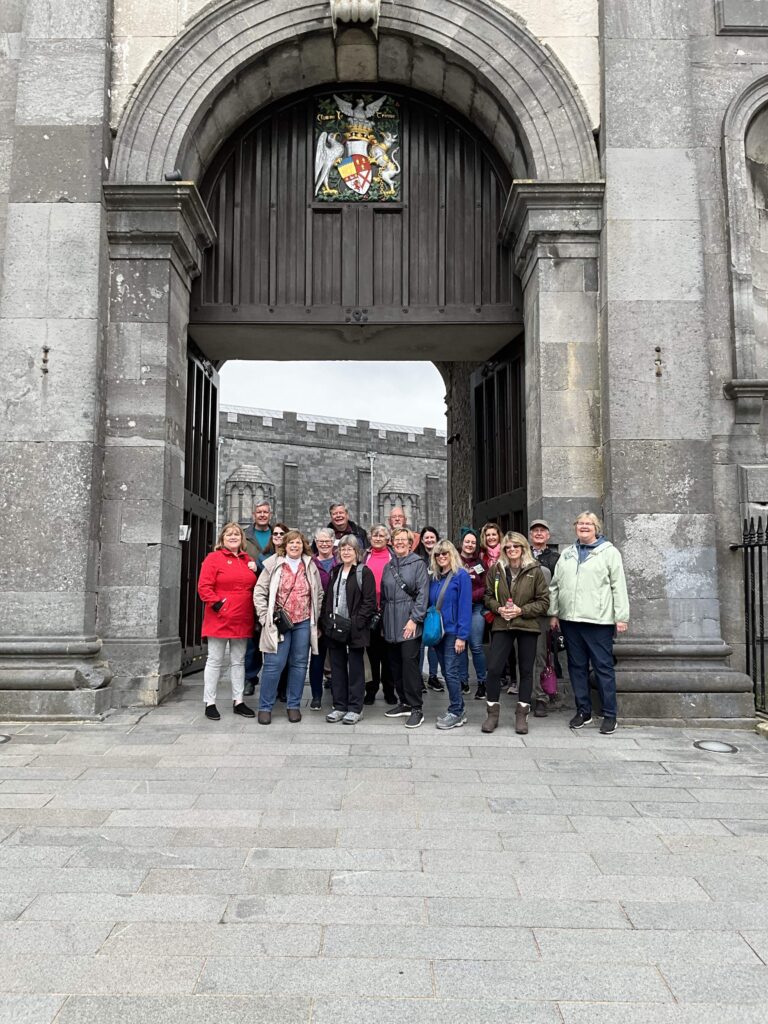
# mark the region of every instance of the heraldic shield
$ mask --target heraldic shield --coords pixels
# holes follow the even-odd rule
[[[391,97],[368,94],[343,94],[318,99],[315,121],[315,164],[314,201],[329,202],[360,201],[399,202],[401,198],[401,167],[398,161],[400,132],[400,114],[398,101]]]

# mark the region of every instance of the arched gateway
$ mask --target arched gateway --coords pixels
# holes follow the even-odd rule
[[[55,674],[60,690],[92,688],[92,711],[121,698],[154,703],[177,684],[181,646],[178,636],[179,526],[190,491],[190,443],[211,463],[204,425],[214,406],[203,381],[186,394],[188,336],[208,360],[279,354],[289,358],[400,355],[434,359],[446,382],[451,446],[449,484],[454,523],[471,515],[546,516],[558,537],[567,538],[574,511],[611,504],[605,479],[624,457],[602,447],[600,400],[599,264],[603,190],[596,147],[583,101],[557,58],[505,7],[483,0],[400,0],[396,3],[338,4],[328,0],[237,0],[207,8],[155,59],[136,88],[120,123],[105,187],[110,273],[103,491],[97,532],[101,546],[92,634],[79,646],[30,644],[25,653],[40,691]],[[728,695],[728,716],[745,713],[744,678],[723,668],[729,651],[720,638],[716,611],[692,642],[679,642],[663,599],[625,649],[624,715],[710,715],[710,692]],[[127,378],[123,354],[139,359],[141,381]],[[706,681],[691,698],[690,666]],[[375,19],[363,24],[349,20],[364,7]],[[111,696],[97,687],[111,677]]]

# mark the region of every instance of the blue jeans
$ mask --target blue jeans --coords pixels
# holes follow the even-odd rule
[[[448,712],[461,716],[464,711],[464,702],[461,690],[461,673],[462,655],[456,654],[455,649],[456,635],[447,633],[436,647],[429,649],[435,651],[441,665],[446,683],[450,702]]]
[[[577,711],[590,716],[592,707],[589,680],[589,663],[593,667],[602,704],[604,717],[617,718],[616,684],[613,657],[614,626],[609,624],[595,624],[573,621],[559,620],[565,638],[569,675],[575,698]]]
[[[287,697],[287,708],[299,708],[302,697],[310,649],[310,621],[306,620],[293,627],[279,644],[277,653],[264,653],[260,692],[259,710],[271,711],[276,700],[278,684],[284,667],[288,664]]]
[[[245,675],[246,681],[258,682],[259,674],[262,667],[262,655],[258,645],[258,639],[252,638],[248,640],[245,661]]]
[[[438,660],[439,662],[435,647],[426,647],[422,644],[419,665],[423,667],[423,658],[425,649],[427,654],[428,674],[429,677],[437,677],[439,665]]]
[[[469,682],[469,653],[471,650],[473,663],[478,683],[484,685],[487,675],[487,666],[483,643],[484,632],[485,628],[484,607],[483,603],[475,603],[472,607],[472,613],[470,637],[464,652],[459,656],[461,660],[460,674],[462,682]]]

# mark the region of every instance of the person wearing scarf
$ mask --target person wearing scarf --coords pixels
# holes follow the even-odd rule
[[[569,724],[572,729],[579,729],[592,722],[592,704],[589,680],[589,666],[593,668],[602,705],[601,734],[610,735],[615,731],[617,722],[616,682],[613,655],[614,634],[627,631],[629,619],[629,603],[622,560],[618,550],[602,535],[602,524],[594,513],[587,511],[580,514],[575,521],[576,542],[561,553],[550,586],[550,626],[561,629],[565,638],[570,679],[576,703],[576,713]]]

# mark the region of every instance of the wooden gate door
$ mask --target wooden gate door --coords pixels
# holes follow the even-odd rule
[[[202,667],[206,651],[201,635],[203,606],[197,595],[197,580],[203,559],[213,548],[217,526],[218,374],[209,361],[201,357],[190,343],[187,368],[187,406],[183,520],[188,538],[182,542],[182,558],[179,630],[182,647],[182,672],[196,671]]]
[[[497,522],[503,532],[510,530],[526,533],[526,468],[524,355],[522,343],[516,342],[507,347],[496,358],[474,374],[471,382],[475,463],[474,498],[474,522],[479,525],[485,522]]]

